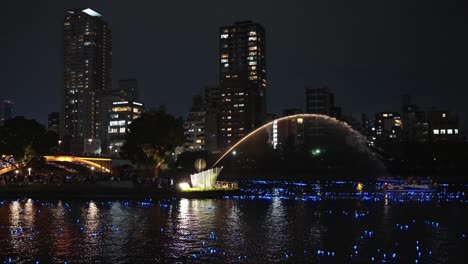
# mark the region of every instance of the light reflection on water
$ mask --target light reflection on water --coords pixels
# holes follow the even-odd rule
[[[450,203],[441,204],[439,194],[434,194],[432,201],[420,202],[409,199],[403,202],[394,196],[374,195],[376,199],[365,199],[348,194],[348,198],[337,195],[320,201],[312,201],[285,198],[277,193],[269,198],[261,199],[249,197],[245,199],[172,199],[153,202],[123,201],[55,201],[47,202],[28,199],[3,202],[0,206],[0,264],[10,258],[13,262],[28,263],[38,260],[42,263],[96,263],[123,263],[228,262],[263,263],[268,262],[315,263],[370,262],[371,256],[380,259],[396,254],[395,261],[403,263],[414,262],[419,251],[422,255],[420,261],[432,263],[443,263],[457,257],[468,257],[464,249],[468,244],[462,236],[467,234],[468,224],[460,217],[466,211],[468,202],[465,197],[455,199]],[[400,230],[397,226],[408,225],[408,230]],[[416,240],[422,248],[416,251]],[[372,231],[374,235],[368,237],[366,231]],[[326,256],[316,254],[322,250]]]

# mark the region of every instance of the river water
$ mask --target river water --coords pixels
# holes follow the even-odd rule
[[[442,188],[433,193],[397,193],[359,192],[341,187],[343,183],[309,184],[281,182],[253,182],[246,184],[242,196],[213,199],[174,199],[154,201],[91,200],[53,201],[24,199],[0,201],[0,263],[216,263],[433,263],[466,263],[468,255],[468,221],[463,217],[468,211],[468,200],[463,187],[449,191]]]

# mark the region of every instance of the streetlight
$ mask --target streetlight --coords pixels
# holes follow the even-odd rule
[[[110,155],[112,155],[112,150],[113,146],[111,144],[109,147],[110,151]]]
[[[31,176],[31,172],[32,168],[30,166],[28,169],[28,176]]]
[[[58,151],[60,154],[60,148],[62,141],[63,140],[58,140]]]

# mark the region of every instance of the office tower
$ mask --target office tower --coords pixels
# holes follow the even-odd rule
[[[12,118],[13,116],[13,104],[11,101],[7,100],[0,100],[0,125],[3,125],[5,121],[6,121]]]
[[[58,112],[50,112],[48,116],[48,122],[47,126],[48,130],[53,131],[57,133],[59,133],[60,125],[60,113]]]
[[[220,85],[221,101],[219,121],[219,138],[220,148],[224,149],[233,144],[246,135],[255,128],[263,124],[265,120],[266,108],[266,86],[265,31],[261,25],[250,21],[237,22],[232,25],[224,26],[220,28]]]
[[[219,127],[219,118],[221,102],[220,87],[205,87],[205,113],[206,111],[205,120],[205,150],[210,152],[215,153],[219,152],[219,139],[218,135]]]
[[[100,14],[90,8],[70,10],[66,12],[63,25],[63,77],[62,98],[60,122],[60,135],[66,141],[65,148],[69,148],[70,152],[82,152],[89,140],[97,140],[105,134],[108,125],[102,122],[104,108],[101,99],[111,87],[111,67],[112,63],[111,52],[112,47],[110,29]]]
[[[325,86],[321,88],[306,88],[306,113],[313,114],[318,114],[325,115],[339,119],[341,118],[341,108],[335,106],[335,97],[334,93],[330,91],[328,87]],[[319,140],[314,137],[322,136],[328,133],[327,125],[321,122],[319,118],[308,118],[306,125],[306,139],[310,142]]]
[[[205,150],[205,127],[206,107],[204,98],[200,95],[194,95],[192,101],[192,106],[189,113],[187,118],[184,124],[184,134],[186,138],[186,141],[184,146],[186,151],[200,151]]]
[[[107,135],[108,149],[107,151],[112,155],[118,155],[122,146],[125,142],[125,136],[128,131],[128,127],[133,121],[141,116],[144,110],[144,105],[141,103],[133,101],[122,101],[118,100],[120,101],[113,102],[109,115],[109,119]]]

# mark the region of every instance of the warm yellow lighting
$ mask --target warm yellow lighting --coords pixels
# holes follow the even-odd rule
[[[360,192],[362,192],[364,188],[364,185],[363,184],[359,182],[357,185],[356,190]]]
[[[190,189],[190,185],[188,183],[184,182],[180,183],[179,182],[179,186],[181,190],[186,190]]]
[[[297,121],[298,124],[303,124],[303,118],[298,118]]]

